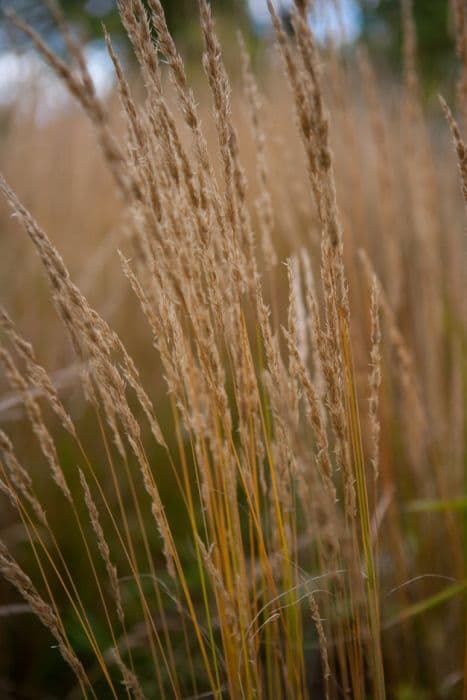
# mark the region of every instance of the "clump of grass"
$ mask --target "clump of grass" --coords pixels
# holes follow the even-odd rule
[[[301,2],[292,7],[292,38],[268,0],[276,41],[293,104],[300,145],[284,143],[284,160],[294,147],[304,163],[307,235],[283,266],[278,265],[281,217],[264,105],[245,46],[240,47],[258,196],[251,202],[230,84],[209,3],[199,0],[204,68],[211,93],[217,152],[209,146],[200,111],[158,0],[121,0],[120,13],[140,68],[146,94],[136,101],[108,34],[105,40],[114,65],[125,137],[116,134],[105,105],[97,97],[81,50],[57,9],[54,14],[73,61],[66,63],[20,18],[10,15],[69,88],[91,122],[122,202],[126,238],[119,253],[122,271],[152,338],[152,361],[164,383],[156,404],[154,374],[138,368],[124,342],[75,284],[57,248],[2,177],[0,189],[40,256],[56,310],[78,360],[83,395],[92,423],[84,432],[29,344],[2,310],[0,358],[7,383],[23,402],[35,449],[52,481],[44,490],[42,475],[24,465],[7,433],[0,432],[0,485],[23,524],[32,553],[35,584],[2,543],[0,569],[51,632],[84,697],[380,698],[411,680],[423,689],[427,660],[416,653],[416,620],[450,601],[445,623],[455,641],[448,661],[441,658],[428,683],[461,677],[464,649],[463,608],[456,597],[465,590],[464,551],[457,510],[440,507],[438,520],[406,527],[424,536],[411,545],[400,513],[407,492],[417,499],[436,496],[446,504],[458,498],[465,456],[462,392],[450,422],[449,380],[464,377],[465,309],[457,288],[449,289],[436,250],[440,248],[441,214],[435,208],[436,175],[416,75],[416,45],[410,3],[402,3],[405,38],[404,119],[413,157],[408,164],[391,163],[390,129],[367,56],[361,55],[358,66],[365,76],[379,198],[389,197],[374,213],[379,251],[361,229],[367,201],[339,205],[339,172],[359,187],[370,141],[366,136],[361,150],[349,124],[353,108],[345,91],[346,69],[335,52],[328,56],[337,94],[323,90],[321,56]],[[456,579],[445,589],[410,602],[410,580],[424,580],[432,546],[443,575]],[[61,499],[78,542],[79,562],[67,552],[61,524],[49,511],[52,500]],[[360,156],[350,165],[336,158],[329,112],[342,120],[345,148]],[[394,239],[403,201],[410,205],[412,246],[398,252]],[[465,148],[456,120],[443,102],[455,142],[465,191]],[[445,316],[453,317],[454,332],[444,342]],[[452,235],[451,249],[462,252],[462,239]],[[61,456],[64,443],[74,456],[70,465]],[[415,518],[425,511],[409,508],[403,518]],[[402,256],[417,252],[407,272]],[[412,324],[418,315],[431,329]],[[406,192],[393,170],[398,165]]]

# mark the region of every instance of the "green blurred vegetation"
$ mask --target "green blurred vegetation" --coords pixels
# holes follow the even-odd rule
[[[427,93],[436,91],[438,85],[446,80],[454,70],[454,39],[453,20],[449,8],[449,0],[413,0],[414,16],[417,32],[419,67]],[[402,37],[400,0],[341,0],[343,8],[358,4],[360,8],[362,38],[380,63],[390,71],[400,72]],[[118,13],[116,0],[59,0],[67,16],[80,30],[84,37],[93,38],[102,36],[102,22],[113,35],[125,36]],[[196,0],[162,0],[170,30],[183,47],[185,57],[198,57],[199,43],[198,4]],[[222,41],[229,44],[229,36],[234,36],[233,25],[247,31],[252,24],[248,8],[248,0],[212,0],[213,9],[219,24]],[[0,0],[0,8],[12,7],[45,35],[52,35],[53,23],[43,0]],[[277,0],[276,4],[286,17],[287,2]],[[335,0],[324,0],[318,7],[334,6]]]
[[[116,0],[60,0],[60,4],[68,19],[78,25],[85,35],[90,38],[102,36],[102,22],[111,32],[123,33]],[[162,0],[169,28],[178,37],[188,34],[193,30],[193,26],[198,26],[198,3],[194,0]],[[53,29],[53,22],[43,0],[0,0],[0,9],[12,8],[27,21],[36,26],[38,30],[47,33]],[[216,15],[234,19],[236,24],[245,25],[248,16],[246,0],[216,0],[213,5]],[[144,5],[148,3],[143,0]]]
[[[85,5],[85,9],[83,13],[83,0],[62,0],[62,6],[69,17],[77,17],[92,34],[101,35],[101,23],[105,22],[110,28],[116,29],[121,26],[115,0],[89,0]],[[176,35],[181,35],[190,31],[191,27],[198,22],[198,4],[192,0],[162,0],[169,28]],[[216,12],[222,15],[228,15],[235,16],[236,22],[243,22],[247,14],[245,0],[216,0],[213,6]]]
[[[430,92],[436,89],[436,86],[445,81],[447,76],[454,66],[454,29],[448,0],[413,0],[413,11],[417,34],[419,68],[426,88]],[[362,30],[363,37],[375,54],[383,61],[388,62],[390,67],[400,72],[402,60],[402,35],[401,2],[397,0],[361,0],[362,18],[363,23]]]
[[[127,36],[121,21],[116,0],[59,0],[60,5],[68,21],[78,33],[82,41],[103,40],[102,24],[110,32],[117,47],[124,51],[128,43]],[[0,0],[0,51],[13,48],[22,50],[30,44],[29,40],[8,21],[2,21],[4,10],[11,8],[41,34],[59,54],[66,54],[66,50],[45,0]],[[169,28],[183,54],[189,68],[199,65],[202,42],[199,20],[198,0],[161,0]],[[217,30],[224,49],[227,65],[231,68],[236,62],[235,58],[230,59],[231,53],[234,57],[237,50],[236,29],[240,29],[249,42],[253,35],[251,31],[252,26],[247,0],[216,0],[212,3],[217,26]],[[142,0],[143,4],[148,7],[148,0]]]

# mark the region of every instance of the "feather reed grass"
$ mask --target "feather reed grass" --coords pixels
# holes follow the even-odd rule
[[[416,67],[416,38],[410,2],[403,2],[404,85],[401,91],[403,141],[411,150],[408,164],[393,147],[394,131],[368,56],[361,51],[357,68],[366,83],[361,102],[370,128],[362,136],[349,132],[350,98],[344,90],[350,69],[335,51],[323,52],[306,20],[307,2],[292,5],[290,30],[268,0],[276,46],[295,119],[296,138],[283,131],[276,135],[244,41],[239,47],[247,120],[237,119],[236,94],[228,75],[210,4],[199,0],[204,69],[213,110],[210,118],[198,104],[159,0],[117,3],[141,73],[143,95],[137,97],[108,35],[104,36],[114,68],[121,115],[120,127],[95,92],[82,51],[57,8],[51,10],[73,61],[61,59],[23,19],[9,15],[62,80],[91,123],[119,198],[119,286],[126,284],[125,305],[131,305],[130,329],[144,323],[146,364],[133,358],[142,348],[113,327],[80,288],[52,240],[2,176],[0,191],[39,255],[54,305],[78,364],[85,418],[80,420],[7,312],[0,311],[0,357],[6,384],[25,409],[24,431],[35,436],[35,450],[24,449],[24,438],[0,430],[0,488],[24,528],[31,578],[1,543],[0,569],[54,638],[59,652],[76,678],[76,691],[86,698],[356,698],[417,697],[431,684],[465,694],[465,545],[459,511],[449,507],[465,480],[464,408],[466,321],[459,269],[451,280],[442,263],[465,255],[463,212],[452,158],[446,154],[441,174],[435,169]],[[444,628],[453,642],[448,655],[436,639],[418,655],[416,642],[441,604]],[[445,176],[458,218],[450,230],[449,245],[441,240],[444,213],[436,196],[439,175]],[[460,127],[445,101],[441,101],[457,152],[462,192],[467,192],[466,151]],[[404,512],[407,499],[429,504],[437,497],[446,506],[425,521],[422,509]],[[454,2],[460,60],[465,60],[465,18],[461,3]],[[61,516],[76,535],[76,555],[69,557]],[[368,201],[353,202],[349,182],[368,186]],[[455,581],[433,593],[432,571]],[[409,241],[399,230],[404,205],[409,204]],[[251,141],[251,169],[243,150],[244,138]],[[283,203],[299,187],[301,204]],[[210,144],[208,124],[216,131],[217,147]],[[465,69],[456,93],[464,95]],[[425,676],[432,652],[438,661]],[[401,695],[411,682],[413,695]]]

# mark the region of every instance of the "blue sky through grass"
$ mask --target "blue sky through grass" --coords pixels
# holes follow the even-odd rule
[[[34,52],[28,51],[19,55],[13,51],[7,50],[0,53],[0,106],[15,103],[22,94],[29,94],[22,89],[26,85],[35,85],[36,98],[39,91],[41,95],[40,103],[36,105],[39,120],[48,119],[51,114],[68,103],[69,97],[66,91],[48,70]],[[361,14],[357,0],[338,0],[337,4],[341,12],[336,12],[336,2],[332,0],[315,0],[315,9],[311,16],[310,20],[318,40],[323,42],[329,37],[338,43],[356,40],[361,29]],[[99,94],[104,96],[113,86],[113,67],[102,41],[94,40],[88,44],[85,50],[90,72]],[[259,33],[267,33],[270,29],[270,21],[266,0],[248,0],[251,14],[255,27]],[[108,0],[88,0],[86,8],[94,13],[98,10],[102,13],[108,10]],[[290,4],[290,0],[275,0],[276,7],[286,9]]]
[[[312,22],[319,39],[323,39],[331,34],[335,39],[341,38],[341,31],[340,20],[335,6],[340,6],[341,21],[344,25],[345,33],[349,40],[355,39],[359,32],[361,23],[360,13],[357,0],[315,0],[316,10],[312,18]],[[267,0],[248,0],[251,14],[254,21],[260,31],[269,26],[269,15],[267,7]],[[113,7],[113,0],[87,0],[85,7],[88,12],[103,18]],[[276,0],[276,5],[278,9],[287,7],[293,0]],[[215,0],[213,4],[215,9]]]
[[[318,40],[323,41],[328,37],[332,37],[335,41],[354,41],[358,36],[361,30],[361,11],[357,0],[340,0],[336,3],[332,0],[318,0],[315,4],[315,9],[311,15],[311,22]],[[248,0],[251,14],[254,22],[260,31],[265,31],[271,25],[266,0]],[[277,9],[286,9],[291,4],[291,0],[277,0],[275,4]],[[341,36],[344,29],[345,37]]]

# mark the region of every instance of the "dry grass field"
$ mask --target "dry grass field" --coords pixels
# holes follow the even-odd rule
[[[306,19],[306,3],[296,1],[287,31],[271,2],[272,40],[251,55],[239,35],[235,73],[228,75],[210,6],[199,0],[204,72],[188,71],[167,27],[159,0],[120,0],[120,13],[139,68],[125,71],[106,37],[116,76],[114,91],[103,100],[97,96],[80,48],[59,12],[55,18],[68,48],[67,61],[55,54],[22,18],[11,15],[69,90],[74,101],[39,122],[34,115],[41,93],[3,110],[0,134],[0,236],[0,573],[0,697],[23,700],[66,698],[368,699],[421,700],[467,697],[466,522],[467,271],[466,262],[467,152],[467,17],[462,0],[453,3],[457,42],[455,85],[447,79],[441,97],[425,98],[417,67],[417,39],[409,0],[402,1],[403,75],[383,75],[364,48],[318,44]]]

